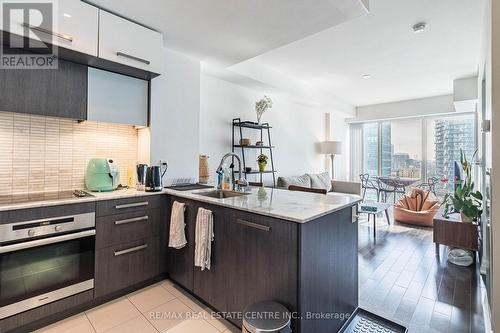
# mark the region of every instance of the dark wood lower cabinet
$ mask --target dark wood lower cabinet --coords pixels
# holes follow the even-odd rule
[[[186,203],[186,236],[189,244],[181,250],[168,249],[168,272],[171,278],[216,310],[231,314],[227,319],[236,325],[241,327],[242,322],[238,315],[247,306],[255,302],[269,300],[279,302],[296,314],[291,324],[294,332],[310,333],[336,332],[358,305],[357,248],[357,222],[352,223],[355,212],[350,207],[302,224],[179,198],[172,199]],[[214,241],[212,245],[211,269],[202,271],[198,267],[194,267],[194,246],[196,217],[198,206],[210,209],[214,214]]]
[[[185,221],[186,225],[185,230],[187,245],[180,249],[167,248],[167,259],[168,273],[171,279],[185,288],[190,291],[193,291],[194,283],[194,242],[196,214],[195,204],[193,201],[174,197],[171,198],[170,206],[176,201],[186,204],[185,217]],[[168,220],[168,226],[170,222],[170,217]]]
[[[299,275],[298,296],[300,300],[300,314],[304,319],[300,321],[300,332],[337,332],[343,324],[358,306],[358,254],[357,249],[358,239],[357,222],[353,222],[353,212],[350,207],[301,225],[300,226]]]
[[[211,268],[202,271],[199,267],[194,267],[194,285],[193,292],[199,297],[207,302],[215,309],[227,309],[227,297],[226,292],[220,292],[228,289],[231,265],[229,260],[230,256],[230,247],[228,235],[228,225],[225,211],[227,210],[222,207],[198,203],[195,206],[195,212],[200,207],[211,210],[213,215],[214,223],[214,239],[211,250]]]
[[[95,295],[96,298],[125,288],[129,286],[152,278],[160,274],[160,259],[159,255],[160,237],[152,237],[148,239],[143,239],[102,249],[96,250]]]
[[[298,224],[235,210],[228,210],[228,231],[226,235],[230,254],[227,266],[228,285],[224,288],[227,299],[227,312],[242,312],[246,306],[255,302],[269,300],[281,303],[291,311],[298,311],[297,289],[298,277]],[[232,322],[240,326],[242,324],[239,318],[229,318]]]
[[[31,332],[48,323],[46,321],[48,317],[54,314],[63,312],[74,307],[77,307],[81,305],[93,301],[93,291],[89,290],[43,306],[6,318],[0,321],[0,332],[4,333],[5,332]]]

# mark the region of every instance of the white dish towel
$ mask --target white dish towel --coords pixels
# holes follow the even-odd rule
[[[172,208],[169,236],[169,242],[168,246],[176,249],[180,249],[186,246],[187,242],[185,234],[185,204],[180,202],[174,201]]]
[[[213,216],[212,211],[199,207],[197,215],[195,234],[195,255],[194,262],[196,267],[200,267],[202,271],[206,268],[206,269],[210,270],[211,262],[211,244],[214,239],[213,224]]]

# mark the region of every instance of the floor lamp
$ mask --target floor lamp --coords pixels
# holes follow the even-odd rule
[[[331,161],[331,166],[332,170],[331,171],[332,179],[334,179],[334,159],[335,155],[342,154],[342,142],[338,141],[324,141],[320,143],[320,152],[321,154],[330,155]]]

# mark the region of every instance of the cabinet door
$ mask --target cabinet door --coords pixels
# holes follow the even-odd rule
[[[41,40],[48,43],[94,56],[97,56],[98,38],[98,9],[79,0],[60,0],[54,2],[54,9],[55,16],[52,21],[52,26],[46,25],[43,21],[41,25],[37,22],[26,22],[24,15],[16,14],[21,12],[13,12],[10,16],[11,23],[8,30],[13,34],[24,36],[25,24],[31,25],[29,37],[35,40]],[[29,15],[33,20],[37,20],[37,15]]]
[[[156,73],[161,73],[162,35],[159,33],[132,22],[102,10],[99,10],[99,57],[108,60]]]
[[[171,202],[177,201],[186,204],[185,217],[185,223],[186,225],[185,230],[187,245],[180,249],[168,248],[167,253],[167,270],[171,279],[182,286],[191,291],[193,290],[194,276],[194,240],[196,216],[195,205],[193,201],[175,197],[172,197]],[[170,215],[168,221],[170,222]]]
[[[147,126],[148,120],[148,107],[149,85],[148,81],[89,67],[88,78],[88,121],[94,121],[107,122],[140,126]]]
[[[85,120],[87,111],[87,66],[82,65],[58,59],[58,69],[44,70],[4,69],[0,71],[0,109],[4,111],[25,113]]]
[[[230,216],[228,222],[228,234],[230,254],[230,260],[227,271],[229,278],[227,287],[220,291],[226,293],[228,300],[227,311],[243,311],[246,306],[255,302],[267,300],[277,301],[285,306],[291,311],[297,311],[297,264],[298,260],[297,235],[297,224],[259,215],[233,210],[228,210]],[[241,320],[233,319],[234,324],[241,325]]]
[[[222,311],[227,310],[227,294],[226,290],[228,281],[229,259],[229,254],[231,250],[229,247],[229,242],[225,209],[221,207],[205,204],[198,203],[196,207],[195,212],[200,207],[211,210],[213,215],[214,223],[214,238],[211,249],[211,268],[202,271],[199,267],[194,267],[194,293],[217,310]]]
[[[159,237],[148,238],[103,249],[96,250],[95,297],[100,297],[131,286],[159,275],[160,270],[159,255]]]

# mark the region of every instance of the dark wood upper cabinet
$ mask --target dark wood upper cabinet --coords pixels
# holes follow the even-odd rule
[[[0,110],[5,111],[76,119],[83,120],[87,120],[87,66],[59,59],[58,62],[58,69],[0,69]]]

